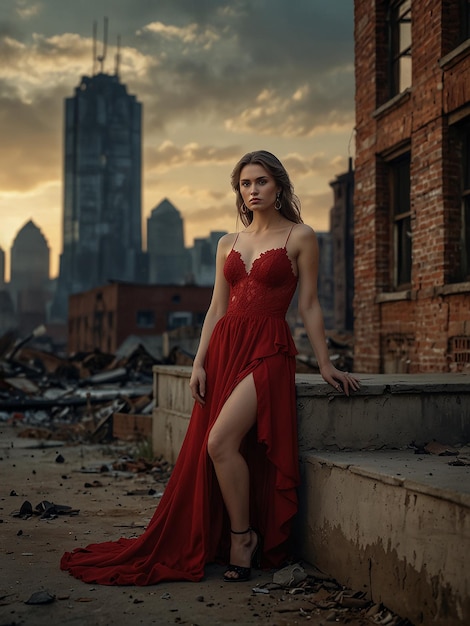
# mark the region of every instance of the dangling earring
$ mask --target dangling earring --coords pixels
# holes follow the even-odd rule
[[[243,214],[247,214],[248,210],[244,202],[243,202],[240,208],[240,210]]]
[[[274,205],[274,208],[278,211],[280,211],[282,207],[282,204],[280,200],[280,192],[279,192],[276,197],[276,201]]]

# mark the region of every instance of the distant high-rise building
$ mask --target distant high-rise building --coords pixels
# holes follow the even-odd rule
[[[333,327],[339,331],[352,331],[354,324],[353,302],[354,292],[354,174],[352,166],[352,161],[350,158],[348,171],[338,176],[330,184],[334,193],[334,203],[330,213],[330,231],[332,238],[333,267],[334,279],[334,318]]]
[[[3,289],[5,285],[5,254],[4,250],[0,247],[0,289]]]
[[[188,261],[184,243],[184,236],[183,221],[180,213],[168,199],[164,199],[153,209],[147,223],[148,282],[154,284],[184,284],[188,271]]]
[[[0,249],[0,335],[3,335],[6,331],[14,330],[17,326],[17,322],[11,297],[6,287],[5,280],[5,253],[1,247]]]
[[[50,253],[48,243],[41,231],[30,219],[20,230],[16,236],[11,249],[11,267],[10,290],[13,302],[19,321],[19,327],[22,332],[29,332],[36,326],[46,321],[46,308],[49,291],[49,273]]]
[[[318,286],[318,296],[322,309],[325,327],[328,330],[334,328],[334,284],[333,271],[332,240],[330,232],[317,232],[317,237],[319,248],[319,263]]]
[[[191,253],[192,279],[195,284],[207,286],[213,285],[215,280],[216,255],[217,245],[220,238],[227,233],[225,231],[211,231],[209,237],[205,238],[195,238],[193,246],[190,251]]]
[[[63,249],[60,260],[60,271],[53,315],[63,320],[66,316],[68,295],[104,284],[110,280],[135,281],[141,279],[137,272],[142,251],[141,232],[141,126],[142,106],[120,81],[118,75],[109,75],[101,72],[91,77],[84,76],[75,91],[75,95],[65,100],[65,134],[63,224]]]

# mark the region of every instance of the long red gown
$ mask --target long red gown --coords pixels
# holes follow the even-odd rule
[[[244,454],[250,469],[250,498],[251,526],[259,531],[263,538],[262,566],[279,567],[288,556],[291,522],[297,510],[297,488],[299,481],[297,428],[295,394],[295,347],[285,316],[298,283],[285,247],[267,250],[256,259],[248,272],[239,252],[232,248],[225,262],[224,273],[230,287],[228,311],[214,328],[205,360],[207,379],[205,407],[195,404],[185,439],[167,487],[147,528],[140,537],[88,545],[63,554],[60,566],[77,578],[89,583],[111,585],[149,585],[165,580],[184,580],[197,581],[203,578],[205,564],[228,561],[230,542],[230,527],[212,463],[207,453],[208,434],[226,400],[239,382],[249,374],[253,373],[258,402],[257,422],[244,441]]]

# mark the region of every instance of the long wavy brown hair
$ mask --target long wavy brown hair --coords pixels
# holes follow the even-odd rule
[[[246,208],[246,212],[242,211],[243,199],[240,192],[240,175],[243,168],[249,164],[256,164],[261,166],[272,175],[276,183],[281,189],[280,195],[279,199],[281,203],[280,213],[287,219],[295,223],[303,223],[300,213],[301,206],[299,198],[295,195],[293,186],[285,168],[278,158],[268,151],[262,150],[258,150],[246,154],[242,157],[233,170],[231,176],[231,185],[236,194],[236,204],[239,216],[243,224],[247,226],[253,221],[253,213],[250,209]]]

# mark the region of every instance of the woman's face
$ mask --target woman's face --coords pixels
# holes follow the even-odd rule
[[[240,174],[239,189],[245,205],[249,210],[254,211],[266,210],[274,208],[277,193],[281,189],[277,186],[273,177],[265,168],[258,164],[248,164],[242,168]]]

